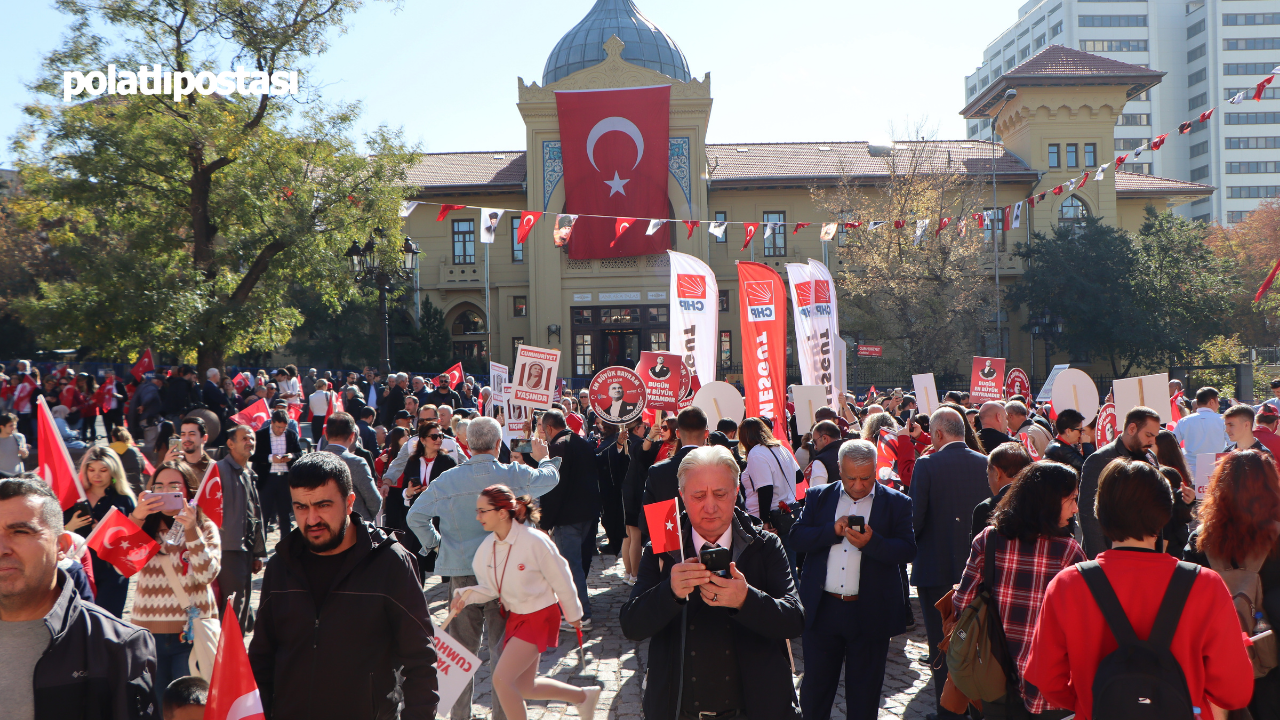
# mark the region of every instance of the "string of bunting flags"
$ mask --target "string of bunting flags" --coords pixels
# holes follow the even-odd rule
[[[1166,132],[1115,158],[1112,163],[1105,163],[1093,170],[1084,170],[1077,177],[1002,208],[964,216],[940,217],[934,227],[935,238],[954,223],[959,234],[965,235],[969,219],[976,222],[979,229],[985,229],[989,223],[1001,222],[1002,230],[1019,229],[1024,205],[1031,209],[1051,195],[1062,196],[1084,187],[1091,181],[1102,182],[1109,168],[1115,173],[1131,156],[1138,159],[1144,152],[1160,150],[1173,132]],[[860,220],[840,222],[767,222],[695,220],[680,220],[687,228],[687,239],[705,223],[710,234],[723,238],[729,225],[741,225],[744,232],[743,252],[762,229],[765,239],[775,233],[785,234],[790,223],[792,235],[815,224],[819,225],[819,239],[824,242],[832,241],[838,229],[855,230],[864,227],[874,231],[890,225],[893,229],[913,228],[917,244],[930,227],[931,219]],[[507,213],[519,213],[521,218],[516,239],[517,243],[523,244],[534,226],[545,213],[525,210],[482,208],[476,206],[423,202],[440,208],[436,220],[442,223],[453,210],[481,209],[485,226],[481,235],[481,242],[493,243],[498,217]],[[646,235],[652,235],[674,220],[658,218],[617,217],[583,214],[556,214],[555,243],[560,246],[569,240],[575,220],[580,217],[606,218],[615,221],[615,244],[622,233],[639,221],[647,224]],[[1209,122],[1219,105],[1198,114],[1197,119],[1181,122],[1177,129],[1179,135],[1188,134],[1195,125]],[[1280,70],[1277,65],[1266,78],[1256,84],[1251,99],[1259,101]],[[1237,106],[1249,98],[1249,90],[1243,90],[1226,101]]]

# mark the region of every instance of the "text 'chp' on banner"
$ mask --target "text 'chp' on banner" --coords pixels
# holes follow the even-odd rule
[[[826,394],[826,404],[838,408],[837,384],[834,373],[836,349],[834,340],[838,337],[838,323],[833,302],[833,283],[829,270],[821,262],[812,259],[806,264],[788,263],[786,267],[790,284],[802,384],[809,386],[823,386]]]
[[[742,334],[743,379],[747,417],[773,417],[773,435],[789,445],[785,415],[786,388],[785,369],[786,346],[785,289],[780,275],[766,264],[744,261],[737,261]]]
[[[613,218],[665,218],[668,214],[667,180],[669,160],[669,123],[670,85],[650,87],[581,91],[556,91],[556,98],[565,186],[565,213],[581,214],[567,246],[570,260],[659,254],[670,247],[670,237],[664,233],[646,234],[648,223],[635,223],[618,234]]]
[[[668,250],[671,266],[670,289],[670,325],[673,337],[672,345],[682,356],[686,365],[697,379],[697,386],[704,386],[716,380],[716,359],[718,332],[719,292],[715,274],[706,264],[694,256]]]

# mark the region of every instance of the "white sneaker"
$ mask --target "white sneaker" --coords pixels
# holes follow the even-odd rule
[[[575,705],[581,718],[585,720],[593,720],[596,712],[596,708],[602,689],[600,686],[590,686],[582,688],[587,698],[584,701]]]
[[[560,632],[565,632],[572,633],[576,631],[573,625],[567,621],[562,621],[560,628]],[[581,629],[585,632],[591,629],[592,624],[590,619],[583,619],[581,622]]]
[[[633,586],[637,582],[637,577],[633,575],[628,574],[624,574],[624,582],[629,585]]]

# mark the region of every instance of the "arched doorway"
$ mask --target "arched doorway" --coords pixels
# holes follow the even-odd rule
[[[450,332],[453,358],[460,360],[469,371],[474,367],[478,367],[488,360],[487,346],[488,336],[488,328],[483,309],[471,303],[462,303],[451,310],[447,317],[447,326]]]

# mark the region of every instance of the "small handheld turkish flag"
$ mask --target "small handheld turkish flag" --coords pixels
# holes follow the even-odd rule
[[[243,393],[245,389],[249,386],[248,374],[243,372],[234,377],[232,381],[237,392]]]
[[[521,218],[517,235],[517,243],[522,244],[525,242],[531,229],[538,221],[543,213],[541,212],[521,211]]]
[[[45,397],[40,395],[37,400],[37,442],[42,451],[38,453],[38,461],[37,474],[45,481],[58,497],[62,509],[66,510],[76,503],[86,499],[83,487],[79,481],[65,444],[54,422]]]
[[[286,406],[286,410],[290,418],[296,422],[300,420],[302,413],[302,406],[299,402],[298,404],[289,404]]]
[[[132,367],[131,372],[137,382],[141,382],[145,373],[153,371],[155,368],[153,355],[151,349],[147,348],[134,366]]]
[[[196,492],[195,503],[215,525],[221,528],[223,520],[223,500],[222,481],[217,464],[211,462]]]
[[[231,416],[230,420],[235,424],[241,424],[250,426],[255,432],[268,422],[271,412],[264,397],[259,400],[235,415]]]
[[[160,546],[137,525],[116,507],[112,507],[85,541],[85,546],[94,550],[100,560],[110,563],[123,577],[130,577],[137,573],[159,550]]]
[[[219,638],[203,716],[207,720],[260,720],[265,716],[259,692],[246,651],[243,637],[231,598],[229,598],[222,619],[222,628]]]
[[[877,444],[877,478],[881,481],[896,480],[900,478],[893,469],[894,464],[897,460],[896,445],[896,436],[890,431],[882,428]]]
[[[645,505],[644,510],[651,540],[653,553],[655,554],[681,550],[681,537],[679,523],[677,498],[667,500]]]

